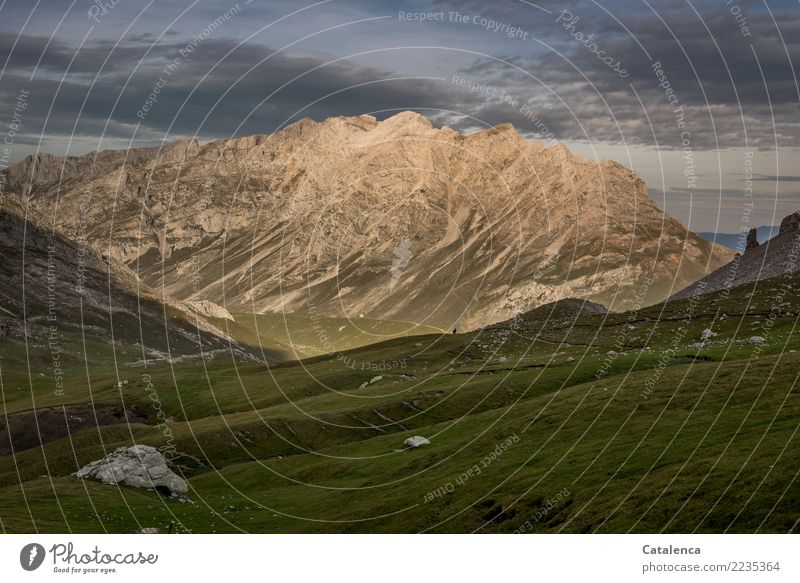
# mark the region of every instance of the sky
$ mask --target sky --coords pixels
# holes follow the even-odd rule
[[[192,136],[202,141],[233,136],[270,133],[304,117],[321,120],[329,116],[371,114],[383,119],[408,108],[427,116],[435,124],[470,132],[501,123],[512,123],[527,139],[563,144],[588,159],[613,159],[639,172],[657,203],[696,231],[736,232],[753,226],[775,224],[800,205],[800,84],[800,1],[688,0],[562,1],[493,0],[370,1],[362,0],[294,1],[164,0],[0,0],[0,92],[6,163],[36,152],[79,155],[99,149],[152,145]]]

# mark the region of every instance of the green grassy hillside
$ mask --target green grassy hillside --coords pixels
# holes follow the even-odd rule
[[[469,334],[433,334],[397,338],[337,354],[268,366],[238,362],[221,354],[212,360],[135,366],[118,357],[115,363],[100,346],[90,350],[88,367],[79,354],[67,364],[68,389],[60,400],[52,394],[52,381],[32,368],[30,381],[19,344],[2,342],[3,400],[7,419],[34,406],[70,407],[87,402],[114,404],[138,420],[84,428],[0,459],[0,524],[5,532],[129,532],[139,527],[176,525],[178,531],[201,532],[785,532],[798,531],[800,399],[796,385],[800,362],[800,337],[795,328],[800,307],[800,278],[793,277],[623,314],[585,314],[576,319],[562,305]],[[148,491],[77,480],[68,474],[114,448],[136,442],[175,449],[175,469],[189,478],[191,503],[174,502]],[[404,438],[425,435],[432,444],[402,452]],[[120,391],[112,386],[117,377],[130,380]],[[716,335],[701,343],[701,333],[709,327]],[[274,321],[258,331],[276,333]],[[159,425],[158,410],[169,420]]]
[[[286,359],[298,359],[345,351],[395,338],[427,334],[437,334],[445,331],[434,327],[409,322],[368,318],[344,318],[292,313],[276,313],[254,314],[233,314],[235,321],[207,318],[212,323],[242,343],[256,347],[261,346],[283,352]]]

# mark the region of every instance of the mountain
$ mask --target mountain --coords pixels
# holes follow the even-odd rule
[[[800,252],[800,209],[783,218],[776,236],[734,257],[732,261],[676,294],[672,298],[679,299],[729,289],[800,271],[798,256]],[[752,238],[755,229],[750,232]]]
[[[177,357],[234,350],[235,354],[247,360],[255,360],[251,354],[186,306],[162,303],[153,291],[141,285],[136,274],[119,262],[30,221],[21,205],[7,196],[0,199],[0,335],[0,339],[24,342],[32,354],[49,348],[55,356],[74,347],[73,356],[86,350],[86,341],[115,346],[139,346],[139,358]]]
[[[744,233],[726,233],[704,232],[698,232],[698,235],[705,240],[716,243],[720,245],[739,252],[744,252],[746,245],[746,237]],[[756,234],[758,241],[765,241],[772,238],[778,234],[779,230],[779,226],[761,226],[756,229]]]
[[[210,301],[232,312],[299,312],[332,317],[394,319],[447,328],[474,329],[565,297],[586,298],[615,310],[659,301],[729,261],[732,252],[702,239],[655,205],[637,174],[611,161],[585,161],[562,146],[546,147],[540,142],[528,143],[508,123],[465,136],[447,127],[435,128],[421,115],[405,111],[381,122],[371,116],[329,118],[321,123],[305,119],[272,134],[221,140],[202,145],[191,139],[158,149],[137,150],[135,155],[102,152],[96,165],[83,156],[60,162],[69,171],[58,173],[59,161],[32,159],[10,169],[6,180],[23,201],[69,238],[84,241],[134,271],[143,282],[175,301]]]

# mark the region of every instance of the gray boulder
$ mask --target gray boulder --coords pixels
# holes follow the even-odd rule
[[[716,333],[711,330],[707,328],[702,331],[700,335],[700,339],[704,341],[708,340],[713,337],[717,336],[717,333]]]
[[[421,446],[430,444],[430,442],[427,438],[420,436],[414,436],[406,439],[403,444],[403,449],[409,449],[416,448]]]
[[[173,496],[181,496],[188,491],[188,483],[168,468],[164,456],[154,447],[143,445],[135,445],[131,447],[119,448],[104,458],[90,463],[79,470],[73,475],[79,478],[94,478],[105,484],[119,484],[128,486],[154,489],[162,493]]]

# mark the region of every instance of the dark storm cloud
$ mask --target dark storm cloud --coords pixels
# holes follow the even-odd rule
[[[137,115],[168,65],[192,42],[171,30],[156,43],[155,35],[140,31],[120,41],[92,41],[78,51],[74,42],[0,32],[0,60],[14,48],[0,87],[0,97],[10,103],[22,87],[31,90],[31,105],[26,117],[27,140],[35,142],[45,127],[48,134],[70,135],[80,111],[76,132],[87,137],[106,130],[112,137],[128,138],[136,124],[141,124],[137,137],[153,138],[169,129],[172,134],[210,137],[269,132],[288,121],[307,115],[313,118],[410,108],[460,129],[474,129],[509,121],[530,137],[681,147],[675,108],[670,105],[651,64],[659,61],[691,132],[691,147],[697,150],[743,146],[771,148],[800,145],[795,63],[800,62],[800,11],[778,1],[772,16],[760,3],[741,2],[749,38],[723,2],[698,6],[699,17],[685,1],[659,1],[656,14],[643,3],[611,2],[603,4],[619,23],[592,2],[537,2],[545,11],[515,0],[486,4],[477,0],[441,1],[418,5],[419,10],[456,10],[497,19],[530,32],[530,39],[502,42],[504,37],[472,25],[441,25],[468,48],[477,35],[500,42],[494,58],[482,58],[459,70],[445,68],[441,80],[388,80],[402,74],[343,61],[326,64],[327,57],[278,54],[261,44],[209,39],[202,40],[167,77],[155,103],[144,116]],[[594,35],[592,40],[626,72],[620,76],[574,35]],[[570,30],[559,13],[566,7],[578,18]],[[440,55],[433,49],[413,55],[417,59],[435,60]],[[384,13],[395,5],[381,2],[362,4]],[[415,29],[398,25],[388,30],[399,38]],[[259,102],[285,83],[289,83],[264,103]],[[453,74],[470,85],[457,84]]]
[[[22,37],[13,51],[8,70],[0,86],[0,98],[9,103],[22,88],[32,93],[25,119],[25,132],[18,137],[18,143],[37,144],[42,133],[52,136],[101,136],[128,140],[139,123],[136,140],[159,140],[168,129],[172,136],[196,135],[207,137],[268,133],[305,116],[321,119],[332,115],[358,115],[370,112],[381,118],[403,109],[413,109],[460,129],[476,129],[512,121],[525,135],[543,137],[558,135],[571,119],[565,112],[549,117],[546,124],[521,112],[521,104],[530,98],[528,90],[515,93],[516,105],[482,91],[459,87],[453,75],[443,75],[441,79],[416,78],[340,60],[315,56],[291,56],[255,43],[239,44],[231,40],[203,40],[186,52],[192,41],[151,43],[131,42],[129,38],[116,45],[110,41],[95,42],[78,49],[66,43],[37,37]],[[1,58],[5,57],[14,42],[12,35],[0,35]],[[159,84],[156,101],[147,111],[143,111],[149,96]],[[478,113],[476,121],[467,116],[472,112]]]
[[[54,42],[45,50],[46,39],[24,37],[12,55],[11,66],[0,87],[0,98],[9,103],[22,88],[31,92],[31,104],[26,114],[27,140],[35,142],[39,133],[71,135],[78,112],[83,110],[75,132],[83,136],[99,135],[108,122],[107,132],[116,137],[130,137],[134,125],[142,123],[150,135],[168,130],[176,135],[224,136],[271,132],[282,125],[306,116],[355,115],[370,111],[458,107],[457,96],[441,81],[411,78],[378,69],[320,57],[277,54],[267,46],[223,40],[205,40],[187,53],[187,42],[129,46],[123,44],[112,51],[112,43],[95,43],[82,49],[63,82],[61,78],[76,49],[64,43]],[[146,112],[142,110],[149,96],[160,83],[156,100]],[[12,43],[4,36],[0,42],[7,52]],[[31,81],[29,72],[39,62],[39,69]]]
[[[758,3],[739,2],[742,11],[735,16],[723,2],[701,6],[697,15],[686,2],[659,2],[655,13],[644,4],[608,3],[606,7],[616,20],[598,9],[594,3],[548,4],[552,15],[537,9],[519,10],[519,3],[512,0],[490,6],[475,2],[439,2],[437,6],[466,12],[470,10],[527,29],[531,36],[526,49],[508,59],[509,65],[490,58],[480,59],[462,71],[486,83],[506,87],[511,92],[532,94],[540,117],[550,119],[559,139],[593,139],[678,147],[681,143],[674,108],[668,103],[664,88],[657,85],[667,80],[692,132],[692,147],[699,148],[746,146],[768,148],[799,145],[797,67],[800,62],[800,12],[797,8],[768,11]],[[626,73],[618,74],[595,53],[599,49]],[[643,119],[645,113],[630,85],[636,90],[645,104],[652,126]],[[474,109],[473,114],[492,116],[495,106]],[[661,79],[653,68],[654,63],[660,63]],[[567,7],[571,14],[559,12]]]
[[[144,59],[149,56],[154,58],[182,48],[186,43],[176,43],[168,45],[153,45],[154,38],[142,39],[151,35],[135,35],[117,43],[108,41],[97,41],[80,47],[57,38],[50,38],[0,32],[0,62],[8,61],[7,71],[34,78],[61,76],[67,72],[72,79],[77,76],[93,78],[96,74],[109,75],[127,75]]]

